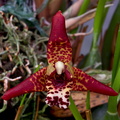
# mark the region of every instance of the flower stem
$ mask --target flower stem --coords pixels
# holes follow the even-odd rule
[[[86,104],[86,109],[89,110],[90,108],[90,91],[87,91],[87,95]]]
[[[14,120],[20,120],[20,119],[22,112],[22,111],[24,107],[24,105],[23,105],[19,106],[19,107],[17,111],[17,113]]]
[[[69,101],[70,99],[70,104],[69,109],[70,109],[72,113],[75,118],[75,120],[84,120],[78,110],[71,96],[70,95]]]
[[[22,106],[23,105],[27,94],[24,94],[24,95],[21,101],[20,106]]]
[[[92,116],[90,108],[89,110],[84,111],[86,112],[86,120],[92,120]]]
[[[115,113],[117,113],[117,96],[111,96],[109,97],[108,106],[108,112]],[[120,78],[119,74],[120,76],[120,66],[116,76],[113,84],[112,87],[115,91],[119,92],[120,86],[120,81],[119,83]]]
[[[92,116],[90,106],[90,91],[87,91],[87,95],[86,104],[86,109],[85,113],[86,111],[86,116],[87,120],[92,120]]]
[[[21,117],[24,106],[24,102],[27,94],[24,94],[24,95],[20,103],[20,105],[17,111],[17,113],[15,117],[15,120],[20,120],[20,116]]]

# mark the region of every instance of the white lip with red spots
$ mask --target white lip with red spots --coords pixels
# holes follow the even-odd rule
[[[55,70],[48,75],[48,80],[46,82],[46,87],[48,91],[48,92],[45,102],[50,106],[58,106],[58,107],[66,109],[70,104],[69,100],[70,92],[71,88],[72,90],[72,83],[73,85],[72,77],[71,73],[66,69],[64,63],[60,61],[59,61],[55,63]]]
[[[54,106],[54,105],[64,109],[68,108],[68,107],[70,104],[69,99],[71,87],[70,88],[71,84],[70,82],[65,86],[57,89],[53,89],[49,90],[49,91],[46,98],[45,102],[50,106]]]

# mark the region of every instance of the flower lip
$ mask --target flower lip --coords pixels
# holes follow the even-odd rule
[[[60,74],[57,73],[56,69],[48,75],[48,80],[46,81],[46,85],[48,93],[46,98],[45,101],[48,105],[53,106],[55,105],[61,108],[65,109],[70,105],[69,98],[70,92],[72,88],[73,83],[72,79],[71,75],[72,76],[70,72],[66,69],[66,65],[64,71]]]

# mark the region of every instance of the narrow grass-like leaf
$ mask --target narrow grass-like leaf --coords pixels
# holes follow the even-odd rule
[[[75,119],[76,120],[84,120],[80,114],[75,104],[74,103],[74,102],[71,96],[70,95],[69,101],[70,99],[70,104],[69,108],[71,111]]]
[[[34,99],[33,97],[34,102],[33,105],[33,109],[32,120],[35,120],[36,110],[37,101],[36,103],[37,95],[35,91],[34,95]]]
[[[24,105],[24,100],[25,102],[26,96],[28,94],[24,94],[24,97],[23,95],[22,99],[20,103],[20,106]]]
[[[120,28],[119,26],[118,37],[117,38],[115,51],[114,58],[114,64],[112,74],[113,75],[112,80],[112,88],[118,92],[119,92],[120,88]],[[117,107],[116,104],[117,104],[117,98],[115,97],[110,97],[108,108],[109,111],[112,112],[116,112]],[[115,105],[116,107],[115,109]]]
[[[114,62],[112,76],[113,74],[112,81],[112,87],[115,91],[119,92],[120,88],[120,25],[119,27],[118,34],[117,38],[115,51],[114,58]],[[108,106],[108,112],[105,117],[105,120],[108,120],[108,116],[110,120],[119,120],[118,114],[117,111],[117,96],[111,96],[109,97]]]
[[[93,31],[93,39],[89,55],[88,55],[84,65],[84,67],[91,66],[93,66],[96,62],[100,62],[101,61],[99,53],[97,44],[99,35],[101,31],[103,23],[105,11],[106,8],[105,7],[106,0],[99,0],[99,1],[96,13],[94,20]]]
[[[80,9],[78,15],[80,15],[86,12],[87,9],[89,4],[90,4],[90,0],[84,0]]]
[[[103,20],[104,13],[105,9],[104,7],[106,2],[106,0],[99,0],[99,1],[96,13],[94,21],[93,30],[93,47],[95,44],[95,47],[98,39],[99,34],[101,31]]]
[[[92,117],[90,105],[90,91],[87,91],[87,95],[86,104],[86,114],[87,120],[92,120]]]
[[[89,110],[90,108],[90,91],[87,91],[87,95],[86,104],[86,109]]]
[[[112,75],[112,83],[113,83],[117,72],[120,66],[120,29],[119,27],[118,35],[116,43],[116,46],[114,56],[114,61]]]

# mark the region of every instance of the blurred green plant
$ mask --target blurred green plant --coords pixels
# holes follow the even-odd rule
[[[83,65],[82,64],[82,68],[88,67],[92,67],[95,63],[97,63],[101,62],[100,53],[99,54],[98,43],[97,45],[99,35],[101,31],[104,19],[105,14],[104,16],[105,11],[106,7],[105,9],[106,0],[102,1],[104,0],[99,0],[97,8],[96,13],[94,20],[93,31],[93,38],[91,47],[90,52],[87,57]]]
[[[118,34],[115,48],[114,59],[113,67],[112,76],[112,83],[111,85],[114,90],[118,92],[119,92],[120,88],[120,26],[119,24]],[[112,120],[118,120],[120,119],[118,115],[117,109],[118,99],[117,101],[118,96],[112,97],[114,96],[110,96],[109,99],[108,104],[108,108],[105,118],[105,120],[109,120],[107,119]]]
[[[18,20],[18,18],[8,13],[5,13],[1,12],[0,15],[0,59],[0,81],[4,83],[5,84],[5,80],[9,81],[9,79],[12,80],[16,79],[17,80],[15,77],[22,76],[22,80],[23,79],[28,76],[33,72],[31,71],[36,71],[46,64],[46,55],[45,57],[46,49],[46,43],[44,43],[48,41],[48,38],[46,37],[41,37],[37,31],[35,30],[32,31],[28,30],[25,23]],[[30,101],[34,99],[30,97],[31,95],[28,97],[28,101],[24,96],[25,101],[24,100],[21,101],[20,108],[22,111],[22,112],[26,111],[26,110],[29,106]],[[10,104],[12,104],[13,107],[19,103],[21,99],[21,97],[18,98],[20,99],[14,98],[16,99],[12,100]],[[7,106],[6,102],[0,110],[0,112],[4,112],[7,107]],[[17,81],[9,83],[13,86],[14,86],[18,83]],[[0,93],[2,94],[3,89],[0,89]],[[21,113],[17,114],[19,115],[23,114]],[[6,87],[8,87],[8,84],[7,85],[6,83]],[[39,64],[41,64],[40,66],[39,68]],[[25,105],[24,106],[24,101],[25,103]],[[44,62],[44,63],[41,62],[45,61]],[[5,86],[2,86],[4,88]],[[36,101],[33,102],[36,103]],[[38,66],[37,68],[35,67]]]
[[[80,15],[86,12],[90,3],[90,0],[84,0],[80,9],[78,15]]]
[[[0,11],[2,11],[6,13],[9,13],[15,16],[21,21],[25,22],[29,27],[35,27],[39,32],[41,36],[47,36],[46,32],[41,28],[39,23],[35,17],[36,13],[37,13],[37,14],[43,10],[45,6],[48,2],[48,0],[46,1],[45,2],[41,9],[39,9],[35,12],[33,12],[29,6],[28,6],[24,0],[12,0],[8,1],[5,5],[0,7]]]
[[[114,38],[116,25],[120,23],[120,13],[119,15],[120,11],[120,3],[118,2],[116,9],[113,15],[112,19],[108,28],[105,35],[103,45],[101,56],[102,58],[102,69],[107,69],[105,70],[110,69],[110,62],[111,56],[112,52],[111,54],[111,49],[113,45],[113,40]]]

